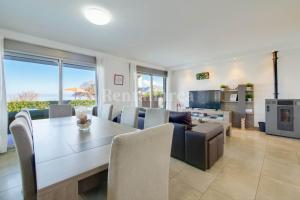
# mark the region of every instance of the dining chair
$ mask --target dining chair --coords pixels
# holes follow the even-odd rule
[[[31,117],[30,113],[28,109],[23,109],[15,115],[15,118],[24,118],[26,121],[28,125],[31,135],[33,134],[32,118]]]
[[[160,126],[130,133],[118,135],[114,137],[112,144],[108,173],[107,200],[168,200],[168,195],[170,155],[173,129],[173,125],[169,123]]]
[[[124,106],[121,113],[121,118],[120,122],[121,124],[135,128],[137,128],[138,118],[138,108],[136,107],[128,106]]]
[[[57,105],[59,104],[52,104],[51,106],[50,104],[49,111],[49,118],[53,118],[64,117],[72,116],[72,106],[67,104]]]
[[[34,200],[37,198],[36,193],[37,189],[36,188],[36,181],[35,162],[34,157],[33,142],[29,128],[28,124],[25,118],[21,117],[20,118],[16,118],[10,125],[10,130],[13,136],[16,147],[17,152],[20,165],[21,172],[22,178],[23,194],[24,200]]]
[[[170,122],[169,121],[169,114],[170,112],[164,109],[152,108],[148,108],[150,109],[146,109],[144,123],[144,128],[148,128],[156,126]]]
[[[112,120],[113,105],[111,104],[103,104],[102,107],[101,113],[100,115],[102,119],[111,120]]]

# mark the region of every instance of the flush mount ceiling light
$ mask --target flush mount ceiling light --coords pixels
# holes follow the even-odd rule
[[[110,12],[104,9],[97,7],[88,7],[90,8],[85,8],[83,12],[84,12],[84,16],[85,16],[87,20],[94,24],[99,25],[104,25],[108,24],[111,20],[111,16]]]

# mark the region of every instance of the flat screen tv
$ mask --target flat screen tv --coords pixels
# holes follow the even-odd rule
[[[190,91],[189,94],[189,107],[192,108],[215,109],[217,110],[221,108],[221,91],[219,90],[204,90],[202,91]]]

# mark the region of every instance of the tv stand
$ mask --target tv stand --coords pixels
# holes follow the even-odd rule
[[[192,117],[192,121],[193,125],[198,125],[202,123],[220,123],[223,125],[224,129],[224,135],[230,136],[231,135],[231,131],[232,121],[231,122],[232,113],[231,111],[227,111],[211,109],[193,108],[187,108],[178,110],[180,112],[191,112]]]

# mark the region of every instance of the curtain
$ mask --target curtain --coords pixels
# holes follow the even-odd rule
[[[104,72],[105,74],[103,63],[103,59],[101,57],[97,57],[97,67],[96,71],[97,81],[97,102],[98,108],[97,112],[99,117],[99,114],[102,110],[102,106],[104,102],[104,91],[105,85]]]
[[[133,106],[139,107],[138,106],[138,102],[137,85],[137,65],[133,63],[130,63],[129,66],[129,80],[130,94],[132,101]]]
[[[168,71],[167,83],[165,84],[167,84],[166,89],[166,109],[171,110],[172,110],[173,106],[172,103],[173,105],[173,100],[172,85],[172,71]]]
[[[7,111],[6,92],[5,86],[4,71],[3,61],[4,57],[4,48],[3,46],[4,42],[4,38],[0,36],[0,153],[2,153],[7,152],[8,128],[8,115]]]

